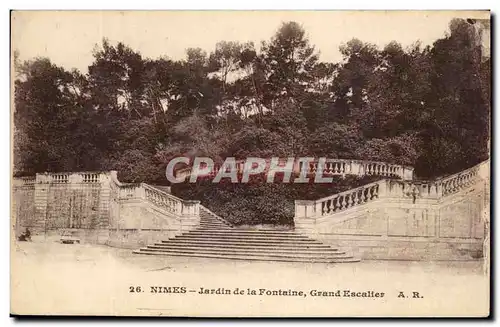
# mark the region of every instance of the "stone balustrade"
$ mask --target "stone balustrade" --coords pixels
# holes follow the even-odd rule
[[[404,180],[409,180],[413,179],[413,175],[414,167],[406,166],[381,162],[356,160],[334,159],[327,159],[323,171],[323,176],[342,175],[340,176],[351,175],[363,176],[368,175],[374,175],[392,177],[398,177]],[[318,161],[309,163],[307,173],[316,173],[318,168]],[[299,165],[295,172],[300,172],[302,168],[302,163],[299,163]]]
[[[13,182],[12,184],[14,188],[19,187],[24,187],[28,186],[32,187],[36,183],[36,179],[35,176],[28,176],[26,177],[21,177],[13,178]]]
[[[326,243],[349,248],[363,258],[372,259],[437,260],[470,260],[481,256],[486,226],[489,221],[489,160],[456,174],[430,181],[422,181],[385,179],[314,201],[295,200],[294,226],[297,231]]]
[[[295,200],[295,214],[296,218],[304,218],[328,216],[375,200],[379,198],[382,192],[385,188],[385,179],[384,181],[372,183],[343,192],[327,197],[314,201]]]
[[[412,180],[414,168],[410,166],[406,166],[381,162],[357,160],[335,159],[326,159],[323,171],[323,176],[336,176],[354,175],[359,176],[372,175],[392,177],[397,177],[406,180]],[[193,167],[187,167],[177,171],[175,175],[179,178],[188,178],[192,172]],[[308,174],[316,174],[319,162],[317,160],[309,163],[306,172]],[[293,172],[298,174],[302,171],[304,163],[296,160],[293,167]],[[238,174],[244,173],[245,160],[238,160],[236,163]],[[221,168],[222,164],[215,164],[208,176],[213,177],[218,173]],[[285,165],[286,159],[281,159],[279,163]],[[270,159],[266,159],[266,164],[269,168]]]
[[[141,184],[139,183],[132,183],[128,184],[123,184],[119,185],[119,198],[122,199],[141,198]]]
[[[182,215],[183,206],[183,200],[180,199],[164,192],[150,186],[142,182],[141,186],[144,190],[144,196],[145,200],[167,211],[177,215]]]
[[[14,178],[15,185],[28,184],[77,184],[81,183],[88,184],[100,184],[106,182],[109,175],[109,172],[69,172],[67,173],[38,173],[34,176],[24,177],[18,178]]]
[[[467,170],[447,177],[442,179],[438,181],[441,185],[442,195],[444,196],[455,193],[466,187],[470,185],[475,181],[478,176],[480,167],[479,165]]]
[[[140,199],[152,205],[179,217],[195,216],[199,216],[199,201],[184,200],[174,196],[159,189],[145,183],[122,183],[118,181],[116,172],[112,170],[111,174],[113,183],[118,189],[119,199],[123,200]]]
[[[430,181],[393,180],[389,179],[385,179],[314,201],[295,200],[295,214],[296,218],[329,216],[337,213],[381,198],[410,199],[414,202],[418,199],[432,199],[437,200],[455,193],[472,185],[478,180],[481,167],[483,163],[456,174]]]

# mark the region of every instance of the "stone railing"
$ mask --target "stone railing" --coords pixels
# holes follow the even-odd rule
[[[15,188],[20,187],[33,187],[36,182],[36,177],[34,176],[28,176],[26,177],[21,177],[13,178],[12,182],[12,186]]]
[[[438,200],[458,192],[475,184],[480,178],[480,171],[484,170],[485,162],[456,174],[430,181],[414,181],[385,179],[330,196],[315,201],[295,200],[295,218],[322,217],[327,216],[380,199],[388,198],[399,199],[411,199],[414,203],[418,199]]]
[[[406,180],[412,180],[414,168],[410,166],[406,166],[381,162],[357,160],[339,159],[326,159],[325,165],[323,169],[323,176],[333,176],[337,175],[341,176],[350,175],[363,176],[368,175],[372,175],[392,177],[397,177]],[[187,167],[182,169],[177,170],[175,174],[177,177],[188,178],[192,172],[192,167]],[[318,166],[318,160],[309,163],[306,172],[309,174],[313,174],[317,172]],[[297,174],[302,171],[304,163],[298,161],[294,163],[293,172]],[[214,164],[213,168],[208,175],[209,177],[213,177],[218,173],[221,168],[222,164]],[[236,163],[238,173],[242,173],[244,169],[245,160],[238,160]],[[269,167],[270,159],[266,160],[267,167]],[[281,159],[283,165],[286,159]]]
[[[180,199],[150,186],[148,184],[142,183],[141,186],[144,190],[144,196],[145,200],[163,209],[176,215],[182,214],[183,204],[183,200]]]
[[[295,200],[295,218],[318,217],[328,216],[348,209],[357,206],[379,199],[381,191],[385,185],[384,181],[386,180],[368,184],[343,192],[327,197],[315,201],[301,200]]]
[[[127,200],[138,199],[167,212],[177,217],[184,217],[199,216],[199,201],[184,200],[174,196],[166,192],[145,183],[122,183],[118,181],[116,172],[112,170],[111,175],[113,184],[118,188],[119,200]]]
[[[15,178],[13,180],[15,186],[21,185],[36,184],[76,184],[80,183],[89,184],[95,183],[94,184],[102,183],[107,181],[107,176],[110,174],[106,172],[69,172],[65,173],[38,173],[34,176]]]
[[[472,184],[478,176],[480,168],[480,164],[469,169],[453,175],[444,178],[438,181],[441,186],[441,192],[443,196],[455,193],[468,186]]]
[[[405,180],[409,180],[413,179],[413,167],[380,162],[356,160],[334,159],[327,159],[324,166],[323,173],[326,176],[339,175],[343,176],[348,175],[355,175],[359,176],[370,175],[374,175],[392,177],[398,177]],[[318,168],[318,161],[309,163],[307,173],[316,173]],[[302,162],[296,171],[299,172],[302,168]]]

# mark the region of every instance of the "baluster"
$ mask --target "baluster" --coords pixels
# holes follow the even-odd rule
[[[352,193],[348,195],[347,207],[349,207],[349,208],[353,206],[353,196],[354,196]]]
[[[359,191],[355,191],[353,194],[353,206],[355,206],[359,203],[358,192]]]
[[[329,214],[335,211],[334,204],[333,205],[333,200],[329,200],[326,202],[327,206],[327,211],[325,211]]]
[[[374,197],[374,189],[375,188],[371,187],[369,189],[369,200],[372,200]]]
[[[337,211],[339,207],[339,202],[338,204],[339,199],[340,198],[336,197],[331,200],[332,202],[332,211],[335,212]]]
[[[325,165],[325,173],[328,174],[332,174],[333,172],[332,165],[334,164],[330,162],[326,162]]]
[[[166,197],[164,197],[165,201],[165,209],[168,211],[172,212],[172,207],[173,201],[170,199]]]
[[[340,196],[338,199],[339,205],[339,210],[343,210],[344,208],[344,196]]]
[[[357,191],[357,204],[363,204],[363,189],[361,189]]]

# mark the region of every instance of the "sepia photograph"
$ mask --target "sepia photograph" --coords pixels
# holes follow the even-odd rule
[[[490,11],[209,11],[38,11],[12,10],[11,15],[11,100],[10,315],[14,316],[227,317],[485,317],[490,316],[490,235],[491,71],[492,65]]]

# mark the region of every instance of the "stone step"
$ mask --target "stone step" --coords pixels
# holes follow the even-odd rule
[[[224,230],[228,230],[243,231],[248,231],[269,232],[288,233],[292,233],[301,235],[293,230],[280,229],[266,228],[254,228],[256,229],[245,227],[236,227],[238,226],[232,227],[228,226],[224,226]],[[197,230],[203,229],[204,230],[209,230],[216,231],[220,229],[218,228],[202,228],[198,226]]]
[[[272,238],[303,239],[311,239],[304,235],[293,233],[266,232],[255,231],[233,230],[216,231],[208,232],[204,230],[199,230],[195,229],[190,231],[185,234],[188,235],[211,236],[224,237],[240,237],[253,238],[251,237],[260,238]]]
[[[352,256],[346,254],[316,253],[292,253],[270,252],[246,252],[224,251],[214,251],[207,249],[197,249],[193,250],[185,249],[164,249],[146,248],[142,248],[141,251],[155,252],[160,253],[174,253],[197,254],[208,254],[225,256],[230,255],[238,255],[250,257],[261,256],[281,258],[284,257],[289,257],[305,259],[331,259],[348,258],[352,258]]]
[[[153,249],[159,251],[165,249],[193,251],[205,251],[228,253],[267,253],[272,254],[276,253],[285,254],[317,255],[338,256],[344,256],[347,254],[345,252],[334,249],[322,248],[324,249],[303,249],[297,248],[293,249],[273,248],[256,248],[248,247],[244,248],[240,247],[219,247],[207,246],[185,245],[148,245],[146,249]]]
[[[296,235],[292,236],[279,236],[253,235],[249,236],[243,235],[212,235],[203,233],[198,235],[196,234],[191,234],[190,232],[176,236],[175,235],[175,239],[206,239],[215,240],[230,241],[234,240],[237,241],[242,240],[246,241],[259,242],[261,241],[266,242],[272,241],[287,242],[308,242],[312,243],[319,242],[303,236]]]
[[[267,246],[286,246],[301,247],[305,247],[309,246],[311,248],[323,244],[319,243],[308,243],[300,242],[302,243],[293,242],[271,241],[267,242],[263,241],[243,241],[245,240],[237,241],[218,240],[204,239],[171,239],[167,241],[163,241],[160,243],[181,243],[185,244],[188,243],[207,244],[230,245],[253,246],[257,247],[258,246],[264,247]]]
[[[177,236],[171,239],[177,241],[188,241],[186,242],[195,241],[201,241],[222,242],[227,244],[234,243],[257,244],[300,244],[304,245],[311,244],[321,244],[320,242],[309,240],[283,239],[253,239],[242,237],[244,238],[228,238],[212,237],[208,236],[204,237],[189,236],[185,235],[180,235],[182,236]]]
[[[200,223],[210,223],[223,225],[227,225],[230,226],[222,221],[220,221],[216,219],[214,219],[202,218],[204,217],[200,218]]]
[[[133,251],[133,253],[151,255],[174,256],[195,257],[224,259],[262,261],[298,262],[339,263],[354,262],[358,262],[359,259],[348,256],[341,258],[321,258],[305,257],[283,256],[257,255],[253,256],[243,255],[235,255],[231,254],[227,255],[218,254],[202,253],[195,253],[173,252],[158,252],[141,249],[137,251]]]
[[[274,230],[276,231],[268,230],[262,230],[240,229],[234,228],[221,230],[219,229],[205,229],[197,228],[189,232],[192,233],[204,233],[212,235],[219,235],[217,234],[225,235],[229,234],[248,235],[250,236],[259,234],[261,235],[301,235],[292,231],[286,231]]]
[[[207,223],[200,223],[199,226],[203,227],[216,228],[214,229],[223,228],[232,228],[229,226],[221,224]]]
[[[200,211],[200,223],[192,230],[167,240],[163,240],[133,252],[133,253],[147,255],[192,257],[220,259],[262,261],[325,263],[357,262],[360,260],[345,252],[298,233],[293,230],[266,228],[236,227],[207,212]]]
[[[330,247],[326,245],[320,243],[308,244],[296,244],[292,243],[288,244],[280,243],[264,243],[242,242],[222,242],[206,240],[198,240],[194,241],[186,240],[181,240],[169,239],[171,240],[166,240],[159,243],[155,243],[155,245],[169,244],[182,245],[186,246],[191,245],[210,246],[225,247],[229,246],[233,247],[252,248],[265,248],[286,249],[291,248],[295,249],[299,248],[310,249],[329,249]]]

